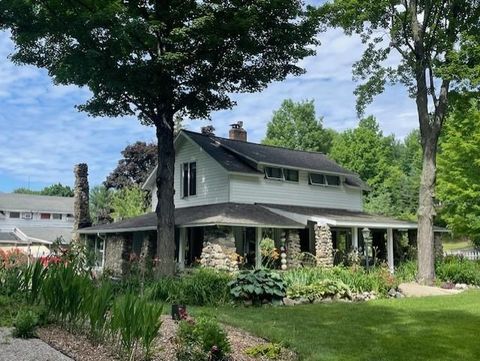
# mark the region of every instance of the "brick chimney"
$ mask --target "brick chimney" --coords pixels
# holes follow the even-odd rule
[[[246,142],[247,140],[247,132],[243,127],[243,121],[238,121],[237,123],[231,124],[231,128],[229,131],[229,139],[242,141]]]
[[[74,192],[74,227],[73,225],[74,232],[79,229],[91,226],[91,223],[89,211],[89,195],[88,172],[88,168],[87,164],[82,163],[78,164],[74,168],[75,179]]]

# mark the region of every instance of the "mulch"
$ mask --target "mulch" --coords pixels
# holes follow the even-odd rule
[[[57,325],[49,325],[39,329],[37,333],[39,338],[57,350],[71,358],[78,361],[118,361],[122,360],[118,353],[118,346],[106,343],[102,344],[93,344],[84,334],[80,333],[69,332]],[[162,316],[163,320],[162,326],[159,335],[155,341],[153,361],[175,360],[176,349],[175,336],[178,325],[170,316]],[[229,326],[223,326],[228,335],[232,348],[232,352],[231,356],[233,361],[249,361],[262,360],[262,358],[256,359],[245,354],[245,350],[253,346],[269,343],[267,340],[254,336],[242,330]],[[292,361],[297,359],[295,354],[289,350],[283,349],[280,361]]]

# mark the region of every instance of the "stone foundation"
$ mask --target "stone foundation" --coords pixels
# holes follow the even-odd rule
[[[231,272],[238,271],[238,254],[236,253],[235,240],[232,229],[229,228],[206,227],[204,235],[204,242],[200,262],[202,267],[206,267]]]
[[[128,259],[130,251],[129,243],[125,236],[126,235],[118,234],[116,235],[112,235],[107,237],[106,241],[105,250],[105,256],[104,271],[108,272],[117,277],[121,277],[127,272],[128,264]]]
[[[333,267],[334,262],[333,255],[333,244],[332,237],[330,229],[328,225],[323,225],[321,226],[315,225],[315,240],[316,256],[317,266],[329,268]]]
[[[286,234],[286,238],[287,260],[287,268],[289,269],[293,268],[297,268],[301,266],[301,258],[300,260],[301,255],[300,238],[298,230],[289,230]]]

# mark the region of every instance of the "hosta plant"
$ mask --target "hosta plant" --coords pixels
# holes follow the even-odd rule
[[[243,271],[238,274],[235,280],[230,283],[230,292],[233,297],[238,300],[251,301],[254,303],[259,303],[267,301],[270,302],[281,299],[285,297],[286,291],[285,284],[279,274],[266,269],[259,269],[252,271]]]

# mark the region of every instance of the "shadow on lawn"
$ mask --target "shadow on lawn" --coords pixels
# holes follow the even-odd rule
[[[248,330],[276,342],[285,342],[294,349],[306,360],[442,360],[480,360],[480,343],[478,339],[480,331],[480,292],[467,297],[466,305],[459,301],[458,296],[437,298],[389,300],[359,304],[324,304],[262,309],[239,309],[221,310],[219,317],[225,321]]]

